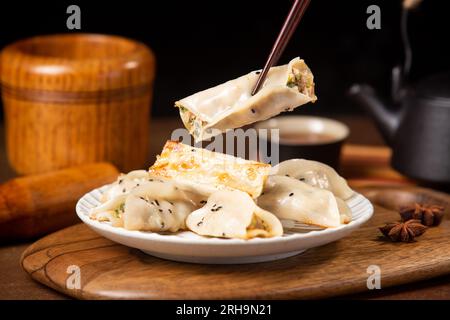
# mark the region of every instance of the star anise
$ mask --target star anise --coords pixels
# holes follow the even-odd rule
[[[423,225],[428,226],[435,226],[439,225],[442,221],[444,216],[444,207],[437,205],[425,205],[416,203],[413,205],[408,206],[400,209],[400,215],[403,221],[407,221],[413,219],[420,220]]]
[[[387,237],[392,241],[397,242],[399,241],[404,242],[410,242],[414,241],[415,237],[422,235],[426,231],[427,227],[421,224],[419,220],[412,219],[405,222],[401,222],[389,223],[384,226],[379,228],[383,235]]]

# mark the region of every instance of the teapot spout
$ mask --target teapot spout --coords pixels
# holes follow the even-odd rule
[[[364,110],[374,117],[376,124],[387,144],[391,145],[398,126],[399,119],[398,118],[398,114],[390,111],[382,101],[378,97],[372,87],[364,84],[355,84],[350,88],[349,93],[350,97],[357,103],[362,106]]]

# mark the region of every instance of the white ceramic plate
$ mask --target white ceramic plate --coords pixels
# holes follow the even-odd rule
[[[96,232],[109,239],[118,243],[141,250],[148,254],[165,259],[185,262],[215,264],[235,264],[252,263],[283,259],[300,253],[310,248],[320,246],[341,239],[370,219],[373,213],[373,207],[369,200],[360,194],[356,193],[347,201],[353,215],[351,223],[335,228],[304,232],[294,232],[290,230],[285,230],[284,236],[271,238],[257,238],[248,240],[234,239],[210,238],[197,235],[189,231],[185,231],[174,233],[159,233],[139,231],[132,231],[112,226],[107,222],[101,222],[90,219],[88,213],[90,209],[100,204],[99,199],[107,186],[88,192],[76,204],[76,211],[80,219]]]

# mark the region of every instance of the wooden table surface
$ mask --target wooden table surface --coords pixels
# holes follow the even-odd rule
[[[67,299],[67,297],[32,280],[21,268],[19,261],[21,254],[31,243],[15,243],[7,245],[0,246],[0,299]],[[368,293],[345,297],[343,298],[370,299],[450,299],[450,275],[443,277],[398,287],[378,290]],[[383,145],[382,139],[370,119],[359,116],[338,116],[337,119],[347,124],[352,131],[348,142],[360,144]],[[177,118],[158,118],[151,121],[151,129],[150,164],[154,159],[155,155],[158,154],[173,129],[181,126]],[[3,127],[0,126],[0,183],[14,176],[14,172],[8,167],[5,152]]]

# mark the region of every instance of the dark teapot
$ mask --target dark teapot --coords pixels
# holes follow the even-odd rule
[[[373,116],[387,143],[392,147],[393,153],[391,161],[393,167],[407,176],[428,183],[450,185],[450,73],[445,73],[432,76],[416,83],[416,85],[397,90],[396,97],[400,106],[396,108],[389,107],[378,98],[373,88],[367,85],[353,85],[350,90],[350,95],[368,112]]]

